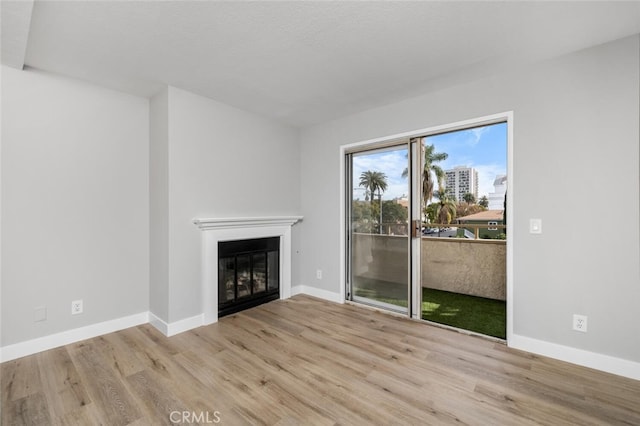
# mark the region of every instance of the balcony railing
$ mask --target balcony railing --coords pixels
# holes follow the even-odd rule
[[[482,239],[482,230],[491,227],[503,232],[505,225],[470,224],[429,224],[430,227],[442,228],[447,227],[472,228],[474,238],[438,238],[437,234],[422,236],[421,241],[421,283],[422,287],[500,300],[506,300],[506,239]],[[377,280],[399,283],[406,283],[407,275],[407,265],[406,224],[403,233],[387,234],[370,234],[354,233],[352,238],[354,260],[353,273]],[[360,253],[373,253],[374,256],[361,256]],[[385,261],[376,263],[377,258]]]
[[[422,234],[423,237],[440,237],[443,231],[439,231],[444,228],[448,230],[453,229],[461,231],[454,237],[472,239],[506,239],[505,233],[507,226],[505,225],[481,223],[451,223],[447,224],[439,223],[423,223],[423,230],[430,229],[437,229],[432,233],[426,234]],[[394,235],[405,236],[409,234],[407,223],[384,223],[383,221],[382,226],[374,225],[367,225],[375,230],[370,234],[381,235]],[[505,237],[497,238],[500,233]],[[356,230],[356,232],[363,233],[369,233]],[[360,229],[358,226],[354,229]],[[484,230],[484,234],[480,233]]]

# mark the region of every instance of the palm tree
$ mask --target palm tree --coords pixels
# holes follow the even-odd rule
[[[361,173],[359,184],[360,186],[365,188],[371,196],[370,201],[373,206],[374,196],[375,192],[378,191],[378,195],[379,201],[381,198],[381,192],[384,192],[387,188],[387,177],[384,173],[376,171],[371,171],[369,170]]]
[[[435,152],[435,148],[434,144],[424,144],[424,164],[422,180],[422,192],[424,207],[425,209],[434,196],[434,176],[438,184],[438,188],[442,188],[444,183],[445,173],[443,169],[438,165],[436,163],[446,160],[448,158],[448,154],[443,152]],[[404,177],[408,177],[408,169],[404,169],[402,176]]]
[[[439,189],[443,187],[445,173],[442,168],[435,163],[443,161],[448,158],[448,154],[443,152],[442,153],[436,152],[434,144],[428,145],[425,144],[424,151],[423,189],[423,194],[424,202],[426,203],[432,199],[434,194],[434,183],[431,171],[435,174]]]
[[[437,223],[438,209],[438,203],[431,203],[423,210],[425,215],[430,223]]]
[[[380,207],[379,229],[379,233],[382,233],[382,225],[381,220],[382,210],[381,193],[387,189],[387,176],[382,172],[369,170],[361,173],[359,185],[365,188],[371,196],[370,200],[372,211],[374,207],[374,195],[377,190],[378,193],[378,200]]]
[[[466,203],[470,204],[474,204],[476,203],[476,199],[474,195],[471,193],[466,193],[463,195],[463,199]]]
[[[455,218],[456,214],[456,204],[452,196],[450,195],[448,190],[444,189],[436,192],[435,195],[438,199],[437,206],[437,212],[436,216],[439,223],[444,224],[449,224]]]

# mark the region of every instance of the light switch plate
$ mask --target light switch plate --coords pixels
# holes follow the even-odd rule
[[[530,226],[529,230],[531,234],[541,234],[542,232],[542,220],[540,219],[530,219]]]

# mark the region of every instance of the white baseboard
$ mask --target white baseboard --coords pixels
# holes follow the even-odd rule
[[[167,323],[151,312],[149,314],[149,323],[166,336],[169,337],[191,329],[199,327],[204,324],[202,314],[171,323]]]
[[[166,336],[168,337],[205,325],[204,318],[202,314],[181,320],[172,323],[168,323],[149,311],[149,323]],[[333,302],[338,303],[345,303],[340,294],[308,286],[299,285],[291,288],[291,295],[301,294],[305,294]]]
[[[166,336],[168,333],[169,326],[168,325],[165,321],[161,319],[151,312],[149,312],[149,323],[164,335]]]
[[[143,312],[141,313],[128,316],[58,333],[2,347],[0,353],[0,362],[8,361],[51,349],[113,332],[132,327],[149,322],[149,312]]]
[[[319,289],[314,287],[303,285],[299,285],[291,288],[291,296],[298,294],[304,294],[316,297],[322,299],[341,304],[344,303],[344,298],[338,293],[331,292],[326,290]]]
[[[508,346],[517,349],[583,366],[637,380],[640,380],[640,363],[593,352],[539,340],[519,335],[512,335],[508,341]]]

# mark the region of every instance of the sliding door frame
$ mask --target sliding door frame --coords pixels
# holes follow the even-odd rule
[[[344,213],[344,243],[345,257],[343,261],[345,265],[344,278],[345,282],[343,294],[344,300],[368,305],[403,315],[412,315],[413,305],[413,287],[412,260],[414,256],[413,251],[414,245],[411,230],[412,216],[410,211],[408,217],[407,254],[407,290],[406,299],[407,303],[406,314],[404,309],[396,309],[390,305],[386,307],[384,303],[372,301],[358,300],[353,293],[352,249],[353,245],[352,236],[352,223],[351,219],[352,197],[354,185],[353,178],[353,156],[379,150],[401,148],[407,148],[407,170],[412,170],[413,155],[412,155],[414,143],[410,138],[394,138],[379,144],[372,144],[356,147],[344,151],[343,162],[345,171],[343,175],[345,184]],[[412,195],[414,183],[412,174],[408,179],[408,192]],[[414,199],[410,199],[410,206]]]
[[[353,143],[340,146],[339,153],[339,162],[340,176],[339,183],[340,215],[339,219],[340,227],[340,245],[339,249],[340,265],[340,293],[342,302],[346,301],[347,267],[347,230],[346,217],[348,212],[346,202],[346,181],[347,177],[346,162],[346,155],[350,152],[379,148],[396,144],[404,140],[419,137],[423,137],[475,127],[503,122],[507,122],[507,209],[510,213],[510,218],[516,218],[514,207],[513,150],[513,111],[509,111],[490,115],[421,129]],[[514,219],[507,221],[507,248],[506,271],[507,283],[506,287],[507,311],[507,343],[513,335],[514,310],[513,297],[514,290],[513,269]],[[416,319],[420,317],[419,300],[421,300],[421,291],[416,292],[415,287],[420,291],[420,286],[415,285],[410,298],[413,302],[409,310],[409,316]],[[411,276],[412,280],[419,280],[419,276]],[[412,252],[416,243],[412,240]],[[413,272],[417,268],[411,268]],[[413,178],[409,181],[415,182]],[[412,212],[411,217],[416,213]]]

